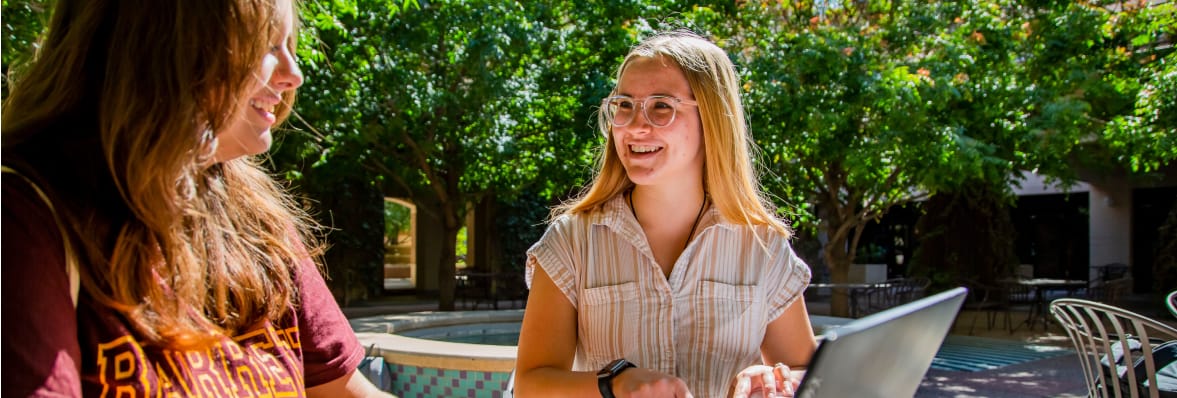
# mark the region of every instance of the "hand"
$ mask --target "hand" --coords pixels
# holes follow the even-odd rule
[[[764,398],[793,397],[799,380],[793,381],[789,367],[778,362],[775,366],[757,365],[750,366],[739,373],[736,377],[736,384],[732,398]]]
[[[694,398],[684,381],[671,375],[649,369],[637,368],[631,368],[617,375],[613,380],[613,388],[614,396],[620,398],[672,397],[683,398]]]

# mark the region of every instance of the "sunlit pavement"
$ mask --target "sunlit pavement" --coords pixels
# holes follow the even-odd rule
[[[915,397],[949,397],[958,398],[981,397],[1083,397],[1087,396],[1078,360],[1073,353],[1062,356],[1012,365],[989,371],[969,372],[946,371],[933,369],[929,370]]]
[[[924,398],[1020,397],[1087,397],[1082,370],[1074,353],[1021,363],[990,370],[969,372],[929,369],[915,397]],[[1039,345],[1063,347],[1073,349],[1067,335],[1055,324],[1045,331],[1040,324],[1033,332],[1023,325],[1010,334],[1004,324],[999,321],[991,331],[985,325],[985,313],[966,311],[961,313],[951,333],[957,335],[969,335],[972,317],[980,316],[971,335],[985,338],[1006,339]],[[1013,322],[1016,326],[1026,318],[1014,313]]]

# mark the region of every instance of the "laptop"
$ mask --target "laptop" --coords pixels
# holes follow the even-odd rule
[[[952,325],[965,299],[967,289],[959,287],[873,314],[826,331],[795,394],[797,398],[896,397],[913,397]]]

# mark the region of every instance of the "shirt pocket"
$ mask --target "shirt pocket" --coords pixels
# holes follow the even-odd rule
[[[582,307],[579,312],[578,325],[579,340],[589,360],[590,365],[597,368],[614,359],[628,357],[638,333],[643,329],[639,323],[642,303],[638,299],[636,282],[626,282],[619,284],[585,289],[582,293]]]
[[[757,294],[759,286],[755,285],[741,285],[705,280],[701,280],[696,290],[694,297],[694,309],[696,325],[714,340],[706,344],[709,348],[718,352],[737,352],[744,353],[758,350],[763,337],[765,325],[763,321],[763,299]]]

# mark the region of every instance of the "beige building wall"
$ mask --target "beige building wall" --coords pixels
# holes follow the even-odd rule
[[[1093,280],[1099,276],[1097,267],[1106,264],[1113,263],[1132,264],[1131,257],[1132,205],[1131,188],[1126,186],[1122,187],[1090,185],[1089,207],[1090,215],[1089,221],[1090,267],[1089,278]]]

